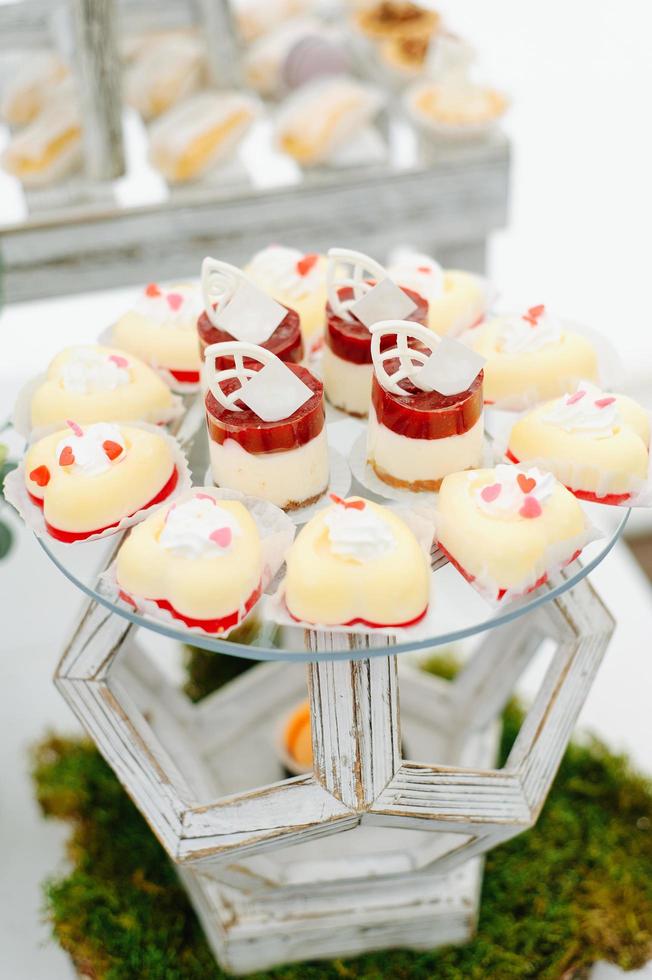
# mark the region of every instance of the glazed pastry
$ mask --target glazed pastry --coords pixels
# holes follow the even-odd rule
[[[331,505],[323,509],[305,525],[290,548],[286,557],[285,602],[290,615],[298,621],[327,626],[346,626],[361,624],[371,627],[410,626],[422,619],[428,609],[430,576],[428,561],[414,534],[399,516],[382,506],[354,496],[345,500],[333,496]]]
[[[286,510],[291,510],[313,503],[321,497],[328,487],[329,468],[322,384],[304,367],[283,362],[271,352],[255,345],[235,342],[213,345],[206,350],[206,380],[208,388],[205,401],[212,474],[215,484],[266,500]],[[214,368],[215,361],[235,366],[220,370]]]
[[[627,396],[607,394],[590,383],[582,382],[574,392],[542,405],[520,418],[512,428],[506,455],[512,462],[537,465],[551,472],[579,498],[611,504],[625,504],[647,479],[649,466],[650,426],[648,412]]]
[[[418,75],[423,69],[431,41],[430,35],[391,38],[382,42],[379,49],[381,56],[387,65],[402,75],[409,76]]]
[[[398,288],[381,265],[362,253],[344,249],[330,249],[328,255],[325,345],[323,354],[322,371],[326,399],[337,408],[353,416],[365,417],[369,410],[373,369],[372,363],[370,327],[376,322],[390,318],[407,319],[427,325],[428,304],[424,296],[407,287]],[[391,344],[391,337],[386,337],[386,345]]]
[[[313,253],[304,253],[296,249],[274,244],[268,246],[255,254],[243,271],[253,283],[270,294],[281,304],[296,311],[299,315],[302,335],[305,341],[313,340],[323,332],[326,297],[326,257]]]
[[[160,116],[174,105],[200,88],[206,52],[198,38],[185,34],[170,34],[147,44],[125,74],[125,86],[126,100],[147,120]]]
[[[116,347],[136,355],[156,369],[162,369],[176,381],[183,384],[197,384],[200,379],[201,358],[197,348],[196,325],[202,306],[199,290],[191,284],[175,284],[167,288],[151,282],[146,287],[133,308],[123,315],[115,324],[112,331],[112,340]]]
[[[493,468],[451,474],[443,480],[438,498],[436,522],[438,546],[461,573],[484,595],[495,600],[527,593],[545,582],[550,572],[570,563],[578,556],[588,539],[586,519],[577,499],[551,475],[534,468],[521,468],[502,464]]]
[[[63,425],[68,418],[75,418],[81,425],[109,419],[115,421],[141,420],[154,423],[169,420],[176,412],[176,403],[168,388],[159,376],[137,358],[117,349],[95,345],[69,347],[55,357],[48,367],[45,379],[34,392],[31,402],[31,427]]]
[[[238,268],[222,261],[207,257],[202,263],[202,289],[204,309],[197,323],[200,353],[203,362],[207,346],[236,340],[254,343],[270,351],[286,363],[297,363],[302,360],[304,352],[299,315],[293,308],[286,307],[265,294]],[[233,362],[222,359],[215,362],[215,368],[220,371]]]
[[[51,98],[36,119],[12,138],[3,154],[2,163],[7,171],[15,176],[27,187],[36,187],[54,183],[80,168],[82,160],[82,136],[80,114],[73,95],[66,85],[66,90]]]
[[[255,521],[240,501],[218,499],[213,488],[195,488],[178,498],[174,503],[160,507],[131,531],[118,552],[115,574],[121,597],[139,609],[152,603],[186,625],[213,634],[232,629],[240,623],[260,598],[263,561],[260,537]]]
[[[28,449],[24,463],[26,487],[32,502],[42,508],[48,533],[58,540],[68,543],[83,540],[111,529],[117,530],[122,521],[167,499],[174,491],[180,477],[170,445],[164,436],[142,428],[103,422],[81,427],[76,422],[69,422],[69,429],[52,433],[36,442]]]
[[[349,77],[342,75],[311,81],[291,95],[280,111],[276,129],[276,138],[279,149],[289,155],[300,165],[308,167],[327,162],[336,151],[350,142],[366,124],[370,122],[381,106],[381,98],[376,90]]]
[[[68,74],[68,68],[55,53],[47,51],[38,51],[29,55],[22,60],[14,73],[7,79],[0,104],[0,115],[10,126],[24,126],[34,121],[44,107],[51,95],[53,87],[57,86]]]
[[[406,95],[408,107],[415,121],[430,127],[441,127],[462,128],[483,127],[496,121],[507,111],[507,98],[495,89],[469,83],[463,86],[430,81],[417,83]]]
[[[565,328],[562,320],[552,314],[542,304],[530,308],[522,314],[505,315],[489,319],[464,335],[461,339],[478,353],[486,358],[484,386],[486,403],[514,409],[524,408],[573,390],[582,378],[595,382],[598,378],[598,362],[596,353],[590,341],[581,334]]]
[[[202,177],[214,166],[233,151],[257,115],[258,108],[256,102],[249,96],[238,92],[204,91],[175,106],[152,124],[150,131],[150,158],[153,165],[172,183],[191,181]]]
[[[367,459],[377,476],[389,485],[414,491],[436,491],[447,474],[476,467],[481,463],[483,448],[482,360],[454,340],[441,341],[428,329],[406,321],[390,320],[372,326],[372,352],[374,371],[367,435]],[[390,343],[389,349],[384,342],[387,337]]]
[[[381,2],[363,3],[355,18],[358,26],[366,35],[376,40],[423,37],[429,37],[440,27],[440,14],[408,0],[381,0]]]
[[[481,322],[487,312],[487,295],[481,279],[471,273],[459,270],[445,270],[432,258],[424,254],[401,250],[396,253],[388,268],[388,273],[394,280],[424,296],[428,303],[428,326],[439,335],[456,336]]]

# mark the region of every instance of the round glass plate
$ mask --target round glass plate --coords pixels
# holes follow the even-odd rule
[[[279,626],[255,613],[228,639],[206,635],[135,613],[126,603],[112,600],[98,590],[99,575],[109,565],[121,539],[119,535],[93,542],[67,546],[54,541],[40,539],[41,545],[58,568],[87,595],[138,626],[153,630],[176,640],[212,651],[258,660],[291,660],[300,661],[364,659],[370,656],[429,649],[456,641],[493,628],[526,614],[571,588],[601,562],[620,537],[629,515],[628,509],[591,504],[583,504],[591,521],[604,535],[587,546],[578,560],[537,590],[503,608],[495,608],[488,604],[448,562],[437,562],[433,573],[434,617],[437,627],[430,635],[388,645],[366,646],[364,636],[356,638],[356,645],[351,649],[347,633],[334,632],[333,649],[317,653],[307,649],[304,631],[301,627]],[[208,464],[208,447],[204,426],[200,425],[192,436],[184,440],[195,484],[201,485]],[[360,426],[351,420],[329,426],[329,442],[347,458],[360,432]],[[354,481],[350,493],[377,500],[383,500]]]

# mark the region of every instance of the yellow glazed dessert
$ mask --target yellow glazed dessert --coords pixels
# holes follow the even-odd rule
[[[357,497],[344,500],[332,495],[333,504],[321,511],[304,526],[286,556],[285,602],[290,615],[297,620],[326,626],[363,624],[371,627],[408,626],[420,620],[427,610],[429,597],[429,568],[426,556],[413,533],[399,517],[385,507]]]
[[[388,268],[389,275],[396,281],[422,295],[428,302],[428,325],[436,334],[455,336],[476,325],[485,317],[487,305],[486,291],[479,276],[460,270],[445,270],[428,255],[406,251],[398,254]]]
[[[125,85],[126,101],[136,109],[147,120],[157,117],[198,89],[201,85],[205,56],[204,48],[199,39],[189,34],[173,33],[154,40],[147,44],[125,73]]]
[[[576,558],[586,541],[586,518],[576,498],[551,475],[534,468],[527,469],[501,464],[494,468],[456,473],[445,477],[440,488],[436,519],[438,545],[458,570],[484,594],[493,600],[525,593],[544,583],[550,570],[569,563]]]
[[[469,83],[464,85],[428,82],[419,84],[408,97],[412,112],[417,119],[426,123],[431,122],[442,126],[461,127],[469,127],[485,125],[499,119],[507,110],[507,100],[503,94],[491,88],[486,88]]]
[[[10,126],[24,126],[36,119],[51,95],[52,89],[65,79],[69,70],[56,53],[40,51],[31,54],[24,58],[13,75],[6,79],[0,103],[0,114]]]
[[[274,244],[256,253],[243,271],[255,285],[267,292],[279,303],[294,310],[299,314],[302,335],[306,341],[313,340],[322,333],[325,319],[326,289],[326,260],[324,256],[313,253],[303,253],[296,249]]]
[[[598,361],[595,349],[589,340],[578,332],[565,328],[561,319],[548,312],[544,305],[537,305],[520,314],[495,317],[486,321],[464,335],[463,341],[488,360],[484,368],[485,403],[496,403],[506,408],[524,408],[574,390],[580,380],[598,381]]]
[[[135,355],[156,369],[162,369],[177,382],[184,384],[195,384],[199,382],[201,361],[196,338],[197,319],[203,308],[198,289],[190,284],[177,284],[167,287],[149,283],[133,308],[123,315],[113,327],[112,340],[116,347]]]
[[[179,475],[170,445],[162,435],[140,428],[110,423],[97,423],[83,427],[71,421],[67,429],[53,433],[39,440],[29,448],[24,461],[25,483],[32,502],[42,508],[48,533],[59,540],[69,543],[85,539],[118,526],[122,520],[163,501],[172,494],[177,484]]]
[[[67,348],[55,357],[49,365],[45,379],[33,394],[31,404],[31,424],[33,428],[64,424],[67,419],[72,418],[83,424],[106,420],[117,421],[166,421],[174,414],[175,402],[167,386],[154,371],[135,357],[113,348],[90,345]]]
[[[574,392],[542,405],[520,418],[512,428],[508,445],[507,456],[512,462],[535,463],[551,472],[577,496],[583,499],[613,504],[625,503],[647,479],[649,463],[650,427],[648,415],[642,407],[626,396],[609,394],[584,381]]]
[[[3,165],[7,171],[15,176],[27,187],[36,187],[56,182],[79,168],[82,160],[81,124],[78,110],[72,92],[62,93],[52,99],[34,120],[11,139],[2,158]]]
[[[164,610],[187,625],[212,633],[222,632],[238,625],[260,598],[263,559],[258,529],[251,515],[239,501],[219,499],[217,492],[211,488],[196,488],[182,495],[171,505],[161,507],[133,529],[121,547],[117,557],[116,576],[122,597],[138,608],[144,601]]]

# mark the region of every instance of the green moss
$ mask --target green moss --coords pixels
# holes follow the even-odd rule
[[[652,955],[652,787],[621,758],[596,741],[570,746],[537,827],[488,854],[478,935],[470,944],[429,953],[383,952],[351,960],[290,966],[255,975],[257,980],[375,980],[386,976],[396,980],[557,980],[581,975],[594,962],[603,958],[627,969],[639,967]],[[47,908],[57,940],[91,976],[113,980],[215,980],[223,975],[214,963],[188,901],[158,843],[97,752],[87,742],[50,738],[36,749],[34,772],[38,797],[45,813],[72,821],[71,872],[46,884]],[[227,665],[203,664],[204,678],[195,674],[196,696],[223,679]],[[515,705],[506,711],[502,751],[504,756],[522,721]],[[442,663],[428,665],[441,672]]]

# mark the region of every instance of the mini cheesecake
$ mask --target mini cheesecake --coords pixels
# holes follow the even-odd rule
[[[287,363],[286,368],[309,388],[313,395],[289,417],[278,421],[264,421],[253,411],[245,406],[241,411],[226,408],[208,390],[205,401],[212,474],[217,486],[230,488],[267,500],[286,510],[292,510],[315,502],[327,490],[329,475],[328,446],[326,437],[323,386],[304,366]],[[220,386],[226,397],[236,391],[239,380],[231,377]],[[251,368],[258,371],[261,366],[251,361]]]
[[[72,543],[118,527],[121,521],[164,501],[174,492],[180,477],[169,442],[158,433],[136,427],[106,423],[97,423],[83,427],[71,422],[67,430],[55,432],[41,439],[30,447],[24,460],[25,484],[31,501],[43,510],[46,528],[51,536],[63,542]]]
[[[120,548],[116,562],[116,580],[122,598],[139,610],[152,604],[187,626],[209,633],[219,633],[237,627],[260,598],[263,563],[261,543],[256,524],[242,502],[217,498],[215,489],[201,488],[189,491],[171,505],[161,507],[133,529]]]
[[[480,372],[467,390],[453,395],[443,395],[435,391],[422,391],[407,377],[398,383],[404,392],[401,396],[384,389],[375,373],[372,382],[372,405],[369,415],[367,435],[367,458],[378,478],[391,486],[417,491],[434,491],[439,489],[442,479],[448,474],[480,465],[483,449],[483,415],[482,372]],[[390,377],[399,367],[398,357],[384,361],[385,370]]]
[[[322,509],[303,527],[286,555],[285,603],[290,616],[295,620],[320,626],[348,626],[360,624],[370,627],[408,627],[422,619],[428,609],[430,580],[429,562],[414,533],[400,517],[381,505],[354,496],[345,500],[333,495],[331,505]]]
[[[304,353],[299,314],[294,310],[286,307],[288,313],[265,342],[259,345],[265,349],[270,351],[286,363],[298,364],[303,359]],[[214,325],[209,318],[208,313],[204,310],[199,317],[197,325],[199,339],[200,355],[203,363],[205,349],[212,344],[237,340],[232,335]],[[233,361],[230,356],[215,359],[215,368],[218,372],[232,365]]]
[[[136,355],[155,369],[163,371],[181,384],[198,384],[200,379],[200,355],[197,349],[195,330],[198,315],[201,309],[201,302],[197,288],[188,284],[178,284],[167,288],[154,283],[149,283],[132,309],[122,315],[112,328],[112,340],[116,347]]]
[[[368,415],[373,371],[371,348],[371,334],[369,328],[353,315],[342,317],[336,314],[329,301],[326,305],[326,326],[322,370],[326,398],[335,407],[351,415],[363,418]],[[406,319],[428,326],[428,304],[426,299],[409,288],[402,289],[415,306],[414,310]],[[341,300],[350,300],[353,296],[352,287],[341,287],[337,294]],[[386,337],[385,347],[392,345],[392,337]]]
[[[650,425],[648,413],[632,399],[625,396],[606,393],[583,381],[574,392],[547,403],[523,415],[513,426],[508,441],[507,458],[514,463],[535,464],[551,472],[580,499],[616,505],[626,503],[646,482],[649,469]]]

